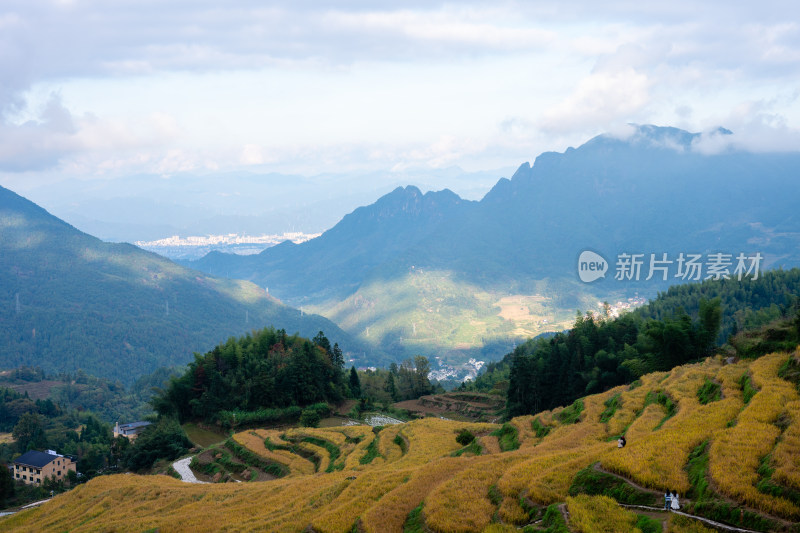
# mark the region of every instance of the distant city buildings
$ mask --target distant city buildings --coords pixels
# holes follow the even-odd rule
[[[181,237],[177,235],[153,241],[135,241],[135,245],[146,250],[151,251],[170,258],[187,259],[199,258],[212,251],[221,251],[245,255],[249,255],[259,253],[265,249],[285,241],[291,241],[297,244],[308,241],[321,235],[321,233],[285,232],[281,234],[264,234],[257,236],[234,234]]]

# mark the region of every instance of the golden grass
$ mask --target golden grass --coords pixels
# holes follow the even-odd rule
[[[667,533],[716,533],[716,530],[707,528],[699,521],[679,515],[670,513],[667,524]]]
[[[356,523],[365,532],[400,531],[409,512],[423,502],[427,528],[433,531],[509,531],[528,520],[519,503],[522,496],[540,504],[568,501],[574,531],[634,531],[629,514],[602,498],[566,497],[575,472],[595,462],[651,488],[687,492],[688,482],[684,468],[691,450],[706,439],[711,442],[709,472],[715,488],[738,503],[795,520],[800,515],[791,503],[756,491],[758,463],[765,454],[772,453],[773,481],[796,488],[800,480],[800,399],[792,385],[775,376],[785,354],[729,365],[717,359],[643,377],[638,388],[621,387],[585,399],[580,423],[564,425],[552,417],[557,410],[536,415],[540,422],[553,428],[545,438],[535,438],[529,416],[513,419],[522,446],[516,451],[500,452],[497,438],[488,435],[497,425],[424,419],[383,429],[377,436],[367,426],[285,430],[295,444],[284,441],[279,430],[252,430],[234,434],[234,439],[259,455],[289,466],[290,476],[276,480],[244,484],[191,485],[163,476],[116,475],[99,477],[38,508],[0,520],[2,531],[145,531],[153,528],[163,532],[248,531],[350,531]],[[475,457],[450,457],[461,446],[454,438],[462,428],[478,435],[485,454]],[[677,414],[655,430],[665,413],[658,403],[643,408],[648,392],[664,391],[677,403]],[[330,457],[327,449],[298,439],[315,437],[339,446],[343,470],[324,474]],[[722,384],[723,399],[700,406],[695,391],[708,378]],[[268,450],[263,444],[267,436],[274,444],[301,447],[321,457],[320,472],[307,460],[286,450]],[[737,379],[748,372],[761,391],[744,407]],[[671,518],[668,530],[677,533],[708,533],[704,526]],[[621,392],[619,408],[607,423],[599,422],[605,400]],[[363,466],[359,460],[375,437],[382,456]],[[619,450],[610,438],[627,428],[628,446]],[[393,440],[398,434],[404,439],[405,454]],[[778,425],[789,423],[780,439]]]
[[[483,449],[485,454],[496,454],[501,453],[498,437],[490,435],[486,435],[479,438],[479,442]]]
[[[402,425],[392,425],[394,426],[384,427],[381,431],[378,436],[379,439],[378,448],[380,454],[384,459],[377,459],[373,460],[373,464],[381,464],[385,458],[385,462],[394,462],[402,457],[402,450],[394,441],[395,438],[400,432]]]
[[[622,532],[641,533],[641,529],[634,527],[637,519],[634,513],[625,510],[618,506],[616,501],[606,496],[597,496],[579,495],[579,496],[567,498],[567,506],[570,518],[570,526],[575,530],[581,533],[615,533]]]
[[[321,513],[312,520],[313,530],[320,532],[341,532],[350,530],[357,518],[385,495],[403,482],[407,474],[401,471],[384,470],[361,473],[336,499],[336,505],[330,505],[323,508]]]
[[[649,405],[627,431],[627,444],[625,448],[615,450],[602,458],[602,464],[604,468],[630,478],[643,485],[657,490],[675,490],[684,494],[690,486],[686,471],[681,467],[688,462],[689,453],[702,442],[724,428],[740,409],[742,404],[740,398],[730,397],[705,405],[700,405],[695,392],[708,377],[714,376],[714,371],[719,368],[719,363],[711,359],[702,364],[690,365],[676,368],[657,384],[650,379],[637,390],[639,395],[660,391],[669,395],[677,404],[677,413],[659,428],[655,429],[666,413],[659,403]]]
[[[287,465],[290,470],[290,475],[307,475],[315,473],[315,465],[309,460],[287,450],[271,450],[265,457],[272,458]],[[261,446],[260,448],[254,443],[250,449],[256,453],[261,454],[262,450],[266,450],[263,444],[264,438],[270,438],[271,443],[285,445],[292,445],[282,440],[280,436],[280,432],[275,430],[256,430],[252,432],[261,439]]]
[[[518,498],[504,497],[498,509],[498,515],[503,522],[516,525],[522,525],[528,522],[528,514],[521,506]]]
[[[384,531],[401,531],[408,514],[423,501],[426,496],[437,486],[468,466],[470,462],[460,458],[444,457],[423,468],[412,469],[400,471],[410,478],[407,482],[399,486],[382,498],[380,506],[374,506],[363,514],[361,525],[367,533],[380,533]]]
[[[797,392],[789,382],[777,377],[777,371],[786,359],[786,354],[770,354],[750,363],[750,369],[755,385],[760,389],[741,413],[735,426],[720,432],[711,444],[709,455],[709,467],[710,473],[720,492],[764,512],[791,518],[800,517],[800,508],[785,499],[772,497],[757,490],[756,485],[759,479],[757,472],[761,459],[772,451],[781,432],[774,423],[789,404],[798,400]]]
[[[348,454],[345,461],[345,470],[368,468],[368,465],[363,465],[359,462],[366,452],[366,448],[373,442],[376,437],[374,433],[371,430],[364,433],[361,437],[362,440]]]
[[[520,460],[519,454],[505,454],[501,455],[461,459],[470,462],[470,466],[455,474],[448,480],[435,488],[427,497],[425,506],[426,524],[434,531],[449,533],[479,531],[488,526],[496,507],[489,499],[489,489],[509,467]]]
[[[800,491],[800,401],[795,400],[786,404],[786,412],[791,422],[772,454],[772,463],[775,469],[772,477],[774,481]]]

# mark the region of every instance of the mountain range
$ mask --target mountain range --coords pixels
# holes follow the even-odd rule
[[[429,350],[463,359],[497,342],[501,352],[510,341],[567,325],[577,309],[596,310],[598,300],[616,301],[638,293],[649,297],[677,281],[679,254],[697,254],[708,264],[711,254],[724,253],[733,275],[739,253],[749,259],[761,255],[760,269],[800,265],[800,219],[796,213],[800,153],[753,153],[730,148],[708,154],[707,147],[732,134],[723,128],[703,135],[669,127],[640,126],[627,138],[601,134],[576,149],[541,154],[533,164],[522,164],[510,179],[503,178],[479,201],[467,201],[448,190],[424,193],[414,186],[400,187],[368,206],[358,208],[316,239],[297,245],[287,242],[249,257],[213,252],[190,266],[212,274],[253,281],[290,304],[307,307],[328,316],[353,334],[398,353]],[[577,280],[578,255],[585,250],[598,251],[608,263],[608,275],[590,285]],[[614,280],[617,260],[620,254],[643,254],[639,279]],[[646,283],[650,254],[670,262]]]
[[[35,366],[50,372],[74,372],[81,369],[91,374],[128,382],[159,367],[186,364],[195,352],[204,352],[226,338],[271,325],[311,337],[321,330],[348,353],[362,357],[369,348],[321,316],[306,314],[282,304],[253,283],[220,279],[191,270],[129,244],[107,243],[81,232],[29,201],[0,186],[0,367]]]

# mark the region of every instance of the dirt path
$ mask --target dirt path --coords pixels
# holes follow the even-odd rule
[[[682,511],[669,511],[671,512],[697,520],[723,530],[728,531],[746,533],[757,533],[753,530],[745,529],[720,523],[703,517],[686,513]],[[658,491],[644,487],[621,475],[603,469],[598,462],[593,465],[594,469],[599,472],[613,476],[642,491],[659,495],[664,494]],[[658,507],[618,504],[621,506],[630,509],[641,509],[647,511],[650,516],[656,518],[655,514],[660,515],[667,514],[662,508]],[[786,522],[778,517],[764,515],[781,522]],[[682,505],[686,505],[690,501],[685,498],[681,500]],[[737,502],[730,500],[734,505]],[[663,522],[665,526],[666,518]]]
[[[760,515],[784,525],[793,525],[793,523],[783,518],[742,505],[719,491],[712,479],[709,478],[709,486],[714,493],[720,498],[734,506],[739,507],[756,514]],[[599,472],[613,476],[640,490],[655,494],[659,494],[663,496],[662,492],[644,487],[625,477],[602,468],[599,462],[593,465],[593,468]],[[717,525],[717,523],[695,515],[690,515],[681,511],[677,513],[712,524]],[[731,531],[753,531],[720,524],[719,527],[726,528]],[[691,501],[682,497],[680,505],[685,506]],[[641,508],[646,509],[659,510],[655,508],[640,506]]]
[[[599,462],[592,465],[595,470],[604,474],[610,475],[619,479],[623,481],[629,485],[641,491],[650,493],[664,497],[664,492],[648,488],[638,484],[631,480],[623,476],[607,470],[603,469]]]
[[[206,483],[208,482],[201,481],[196,478],[189,465],[193,457],[188,457],[177,461],[173,463],[173,469],[181,476],[181,480],[188,483]]]

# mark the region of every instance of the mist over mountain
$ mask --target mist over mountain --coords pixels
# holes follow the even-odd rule
[[[110,244],[81,232],[29,201],[0,186],[0,367],[37,366],[47,371],[74,371],[81,369],[98,376],[130,381],[161,366],[185,364],[195,351],[203,351],[230,336],[239,335],[270,325],[311,337],[321,330],[345,350],[363,357],[365,346],[321,316],[305,314],[281,304],[252,283],[217,279],[177,265],[162,257],[127,244]]]
[[[332,227],[346,214],[401,185],[412,183],[424,190],[452,187],[467,198],[481,198],[496,180],[496,171],[469,172],[453,167],[424,172],[412,169],[380,173],[374,172],[307,176],[273,173],[239,172],[199,174],[181,173],[168,176],[156,175],[139,175],[116,179],[71,179],[37,186],[32,184],[19,192],[81,230],[105,240],[130,242],[159,239],[175,235],[181,236],[231,233],[256,235],[297,231],[316,233]]]
[[[576,278],[577,255],[587,247],[601,252],[613,264],[618,253],[667,254],[672,258],[680,253],[762,253],[762,268],[800,265],[800,220],[796,214],[799,153],[755,153],[731,150],[709,155],[697,149],[704,136],[672,128],[640,126],[629,139],[603,135],[564,153],[542,153],[532,165],[522,164],[511,179],[501,179],[480,202],[465,202],[448,190],[422,196],[415,187],[399,188],[367,207],[359,208],[317,239],[298,245],[282,244],[249,258],[213,253],[192,265],[210,273],[255,281],[288,302],[317,301],[349,294],[370,278],[391,279],[415,267],[450,271],[469,282],[488,287],[554,277]],[[610,275],[595,287],[620,285]],[[726,129],[711,134],[726,135]]]
[[[213,252],[190,265],[211,274],[253,281],[288,303],[305,306],[330,318],[346,330],[400,358],[419,353],[433,354],[454,364],[500,357],[513,345],[529,337],[570,327],[576,311],[602,311],[600,302],[607,301],[620,310],[639,297],[653,297],[673,283],[701,280],[710,275],[714,254],[723,254],[723,270],[735,277],[741,253],[744,267],[751,269],[760,253],[759,269],[800,266],[800,220],[797,216],[799,153],[755,153],[720,147],[730,132],[722,129],[702,135],[673,128],[640,125],[627,138],[603,134],[574,149],[540,154],[532,165],[523,163],[510,179],[503,178],[479,201],[465,201],[449,190],[424,194],[414,187],[400,187],[368,206],[358,208],[316,239],[297,245],[285,243],[248,257]],[[609,265],[605,277],[583,284],[578,277],[578,256],[586,249],[600,254]],[[619,254],[638,254],[639,270],[616,280]],[[679,263],[680,254],[697,254],[699,270],[690,272]]]

